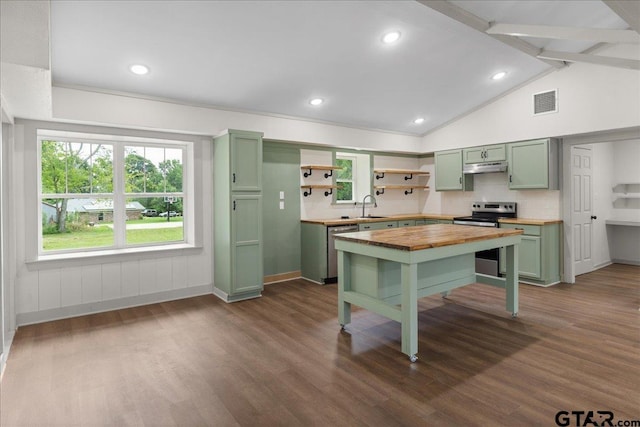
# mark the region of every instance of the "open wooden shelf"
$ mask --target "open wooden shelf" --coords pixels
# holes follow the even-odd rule
[[[329,190],[324,192],[325,196],[329,196],[333,193],[333,189],[337,189],[338,187],[334,185],[326,185],[315,184],[311,185],[303,185],[299,188],[304,189],[309,191],[304,191],[303,195],[306,197],[312,194],[312,190],[314,189],[318,189]]]
[[[342,169],[342,168],[338,166],[326,165],[302,165],[304,166],[300,166],[301,170],[306,170],[309,172],[304,172],[304,174],[303,174],[305,178],[311,175],[312,175],[312,171],[315,170],[330,171],[329,173],[325,173],[323,177],[328,178],[333,175],[333,170],[337,170]]]
[[[429,172],[420,170],[398,169],[374,169],[375,177],[377,179],[383,179],[385,174],[405,175],[405,180],[412,179],[414,175],[417,176],[429,176],[430,174]]]
[[[385,190],[389,189],[390,190],[405,190],[405,195],[412,194],[414,189],[421,189],[425,190],[429,189],[429,186],[423,185],[382,185],[378,186],[373,186],[376,191],[376,195],[384,194]]]

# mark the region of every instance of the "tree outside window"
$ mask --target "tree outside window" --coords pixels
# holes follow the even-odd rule
[[[336,175],[337,194],[336,199],[339,202],[354,202],[354,190],[355,184],[354,180],[355,172],[355,158],[341,155],[342,156],[336,156],[336,165],[342,169],[337,170]]]
[[[183,216],[184,212],[183,167],[186,148],[184,143],[157,142],[124,146],[125,142],[98,142],[99,138],[87,137],[85,141],[71,133],[68,142],[42,132],[39,136],[40,146],[40,207],[42,215],[41,229],[42,251],[68,251],[98,248],[114,248],[184,241]],[[115,176],[121,176],[120,184],[116,184]]]

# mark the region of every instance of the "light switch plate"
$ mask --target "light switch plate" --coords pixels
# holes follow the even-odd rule
[[[280,191],[280,197],[279,195],[280,200],[284,200],[284,191]]]

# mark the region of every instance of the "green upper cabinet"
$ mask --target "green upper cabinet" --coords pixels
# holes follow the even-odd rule
[[[526,141],[507,144],[507,153],[509,181],[509,189],[515,190],[532,189],[558,189],[558,144],[557,140],[551,139],[542,139],[538,140]]]
[[[262,133],[243,131],[229,130],[231,153],[230,159],[231,165],[230,174],[231,172],[231,191],[248,191],[253,192],[260,191],[262,187]]]
[[[463,150],[463,159],[465,164],[470,164],[486,162],[506,161],[506,148],[505,144],[496,144],[493,145],[469,148]]]
[[[463,175],[462,167],[463,163],[463,150],[457,149],[438,152],[435,153],[435,190],[437,191],[473,190],[473,175]]]

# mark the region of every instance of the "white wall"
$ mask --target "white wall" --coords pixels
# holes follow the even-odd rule
[[[358,129],[311,121],[184,105],[163,101],[57,87],[53,87],[53,119],[87,123],[107,124],[117,126],[212,135],[218,135],[228,128],[264,132],[265,139],[311,143],[323,145],[383,150],[393,147],[394,151],[413,153],[419,152],[421,143],[420,137]]]
[[[189,296],[212,292],[212,208],[213,200],[211,139],[201,137],[107,128],[99,128],[42,122],[18,121],[14,127],[16,143],[9,162],[13,165],[13,184],[7,201],[11,208],[10,214],[15,220],[13,226],[16,281],[15,309],[18,325]],[[84,259],[33,262],[37,255],[38,206],[37,159],[36,131],[39,126],[48,129],[117,134],[194,141],[194,163],[196,227],[202,237],[202,246],[197,248],[135,254],[117,255]]]
[[[422,150],[427,152],[478,145],[578,134],[631,127],[640,125],[640,73],[636,70],[625,69],[588,64],[575,63],[567,67],[553,72],[440,129],[426,135],[423,139]],[[559,112],[532,116],[532,94],[558,88]],[[618,45],[598,53],[603,55],[633,58],[639,53],[636,45]]]

